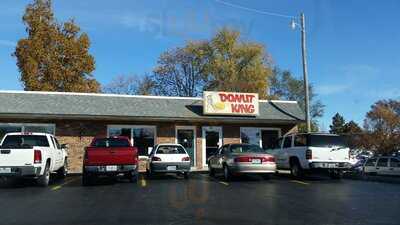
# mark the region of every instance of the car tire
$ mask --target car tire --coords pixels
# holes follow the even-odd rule
[[[216,176],[215,175],[215,171],[210,165],[209,163],[209,175],[212,177]]]
[[[68,168],[67,170],[68,166],[67,163],[67,159],[65,159],[63,167],[60,168],[57,172],[58,177],[60,178],[64,178],[66,177],[68,173]]]
[[[293,177],[298,178],[302,178],[303,176],[303,171],[299,163],[299,162],[296,161],[292,163],[290,168],[290,172]]]
[[[49,185],[50,177],[50,165],[51,164],[47,163],[44,170],[43,175],[38,178],[37,183],[39,186],[43,187],[47,187]]]
[[[230,174],[229,167],[226,165],[224,165],[223,168],[224,180],[226,181],[230,181],[231,179],[231,172]]]
[[[189,179],[189,172],[184,172],[183,175],[184,175],[184,179]]]
[[[93,180],[91,175],[87,174],[89,173],[84,172],[82,175],[82,185],[84,186],[88,186],[92,184],[92,180]]]
[[[152,178],[153,177],[153,173],[150,171],[152,170],[146,169],[146,174],[147,178]]]

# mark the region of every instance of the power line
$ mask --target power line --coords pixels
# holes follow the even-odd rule
[[[279,17],[285,18],[294,19],[297,17],[293,16],[282,14],[270,12],[259,10],[247,7],[235,4],[220,0],[214,0],[215,2],[231,7],[238,9],[244,10],[257,13],[260,14]]]

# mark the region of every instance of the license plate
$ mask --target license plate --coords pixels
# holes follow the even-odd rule
[[[0,168],[0,173],[11,173],[11,168]]]
[[[255,164],[260,164],[261,163],[261,159],[252,159],[252,163]]]
[[[117,166],[116,165],[112,165],[110,166],[106,166],[106,171],[117,171]]]
[[[167,166],[167,170],[171,171],[172,170],[176,170],[176,166]]]

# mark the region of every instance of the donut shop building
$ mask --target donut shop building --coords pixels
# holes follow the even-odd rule
[[[304,121],[304,114],[296,101],[287,101],[259,100],[258,95],[250,93],[204,92],[202,97],[179,97],[145,96],[52,92],[6,91],[0,91],[0,139],[8,132],[44,132],[54,134],[61,142],[69,145],[69,168],[71,172],[81,172],[81,167],[84,147],[90,144],[93,137],[100,136],[126,136],[130,138],[134,146],[138,147],[141,160],[145,160],[149,151],[155,144],[164,143],[178,143],[183,145],[191,156],[193,169],[206,169],[206,159],[222,145],[232,143],[247,143],[256,144],[263,148],[268,148],[274,143],[276,139],[286,133],[296,131],[298,124]]]

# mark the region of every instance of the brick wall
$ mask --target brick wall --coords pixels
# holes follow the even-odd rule
[[[84,148],[88,145],[95,136],[107,136],[107,124],[154,125],[157,127],[156,134],[157,136],[155,141],[157,144],[162,143],[175,143],[175,126],[196,126],[196,168],[202,168],[203,158],[202,126],[223,126],[223,144],[240,143],[240,127],[246,126],[242,124],[225,125],[217,123],[210,124],[200,123],[179,123],[167,122],[159,123],[155,122],[151,123],[147,122],[127,121],[123,122],[107,121],[87,121],[65,120],[42,120],[14,119],[8,119],[6,120],[0,120],[0,122],[7,123],[48,123],[56,125],[56,135],[60,143],[65,143],[69,145],[69,171],[75,173],[81,173]],[[294,132],[297,130],[296,126],[290,125],[277,125],[272,124],[268,125],[248,125],[248,127],[278,127],[282,129],[282,135],[288,132]],[[143,171],[146,162],[142,161],[139,168]]]
[[[107,124],[100,122],[88,122],[66,121],[56,122],[56,135],[60,143],[66,143],[69,145],[68,154],[68,159],[69,171],[73,173],[80,173],[82,170],[82,165],[84,150],[85,147],[89,145],[93,138],[97,136],[107,136]]]

